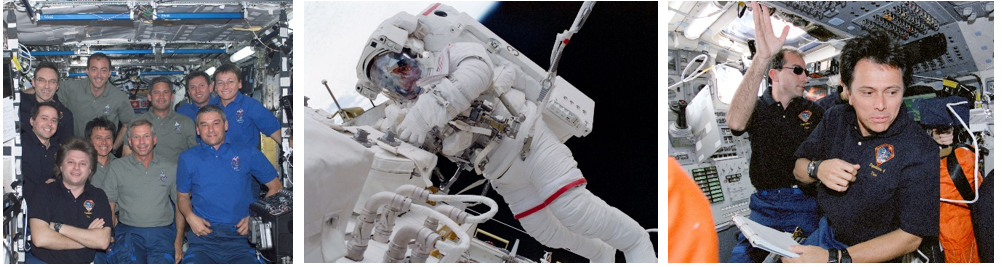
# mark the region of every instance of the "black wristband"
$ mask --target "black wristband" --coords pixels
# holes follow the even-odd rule
[[[852,261],[847,249],[841,249],[841,252],[840,263],[852,263]]]
[[[829,249],[829,258],[827,263],[837,263],[839,262],[838,255],[838,250],[836,249]]]

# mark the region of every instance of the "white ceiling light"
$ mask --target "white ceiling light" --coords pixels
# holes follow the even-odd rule
[[[820,61],[832,58],[840,54],[838,49],[830,45],[826,45],[821,48],[815,49],[809,53],[807,53],[804,57],[805,62],[813,62]]]
[[[254,53],[253,48],[250,46],[245,46],[245,47],[233,54],[230,59],[231,62],[238,62],[248,57]]]
[[[723,12],[717,12],[721,9],[713,2],[707,2],[701,11],[696,17],[699,18],[691,21],[684,31],[684,36],[689,39],[694,40],[698,39],[707,29],[707,28],[723,14]],[[717,13],[712,16],[708,17],[707,16],[715,12]]]
[[[213,75],[215,70],[216,70],[216,67],[212,66],[214,67],[211,67],[205,71],[209,76],[212,76]]]

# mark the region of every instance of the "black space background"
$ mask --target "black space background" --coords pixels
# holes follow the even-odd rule
[[[584,138],[573,137],[566,142],[588,181],[587,188],[610,205],[623,211],[646,229],[657,228],[657,101],[657,2],[598,2],[582,29],[574,35],[565,50],[557,73],[594,100],[596,104],[593,132]],[[502,2],[494,11],[483,18],[482,23],[544,69],[549,67],[548,61],[556,35],[571,26],[580,7],[581,2]],[[480,228],[510,240],[520,239],[518,254],[537,261],[545,250],[554,252],[554,261],[569,262],[587,261],[569,252],[547,248],[529,236],[492,221],[480,225]],[[521,228],[498,193],[490,189],[488,195],[496,200],[502,208],[493,219]],[[457,192],[480,178],[471,172],[464,172],[459,180],[451,187],[451,192]],[[450,177],[457,167],[441,156],[438,165],[443,175]],[[481,186],[463,194],[479,194],[483,190]],[[651,237],[656,249],[657,234],[652,232]],[[622,253],[617,253],[617,262],[623,262]],[[478,213],[487,210],[477,206]],[[433,176],[434,183],[438,184],[438,179]]]

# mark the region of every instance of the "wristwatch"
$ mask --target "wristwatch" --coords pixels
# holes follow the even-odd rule
[[[817,169],[820,162],[821,161],[816,160],[810,162],[807,167],[807,172],[810,178],[818,179],[817,174]]]
[[[840,255],[839,262],[842,263],[852,263],[852,262],[851,258],[846,247],[846,249],[841,249],[840,251]]]
[[[839,256],[838,258],[839,250],[837,249],[829,249],[829,258],[827,262],[828,263],[839,263]]]
[[[57,234],[60,230],[62,225],[61,223],[54,223],[53,227],[56,233],[57,231]]]

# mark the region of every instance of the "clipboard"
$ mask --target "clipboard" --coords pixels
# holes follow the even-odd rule
[[[788,250],[789,246],[801,245],[793,239],[793,234],[779,231],[769,227],[764,226],[760,224],[742,216],[735,216],[732,220],[739,229],[749,241],[753,247],[761,249],[789,258],[797,258],[801,255]]]

